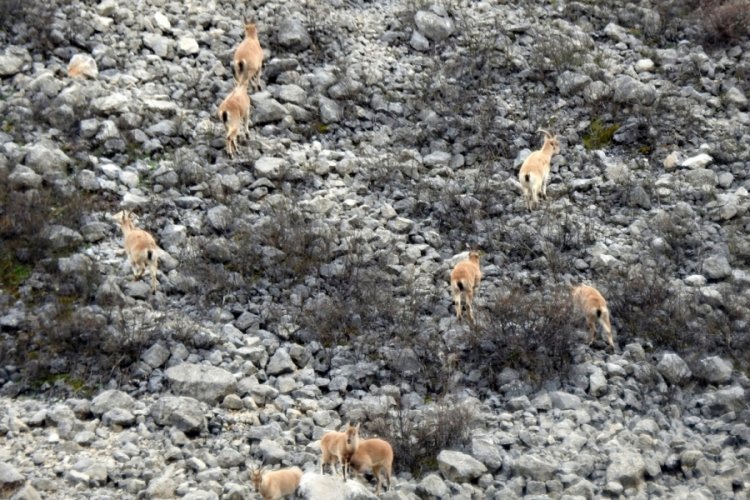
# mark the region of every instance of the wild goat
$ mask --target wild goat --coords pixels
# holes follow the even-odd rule
[[[391,483],[393,456],[393,451],[391,445],[384,440],[375,438],[361,440],[356,450],[349,458],[350,467],[358,473],[362,474],[369,470],[377,479],[377,495],[381,490],[381,470],[385,472],[385,476],[387,480],[387,489],[390,489]]]
[[[331,431],[322,436],[320,444],[321,450],[321,462],[320,466],[321,474],[323,474],[324,464],[330,464],[334,474],[338,475],[337,466],[337,462],[341,462],[344,480],[347,476],[348,462],[346,458],[350,456],[358,449],[359,439],[359,424],[355,426],[348,425],[344,432]]]
[[[480,255],[480,251],[470,251],[468,259],[458,262],[453,269],[450,276],[450,281],[453,299],[456,309],[456,317],[460,320],[462,316],[462,311],[461,296],[465,294],[465,299],[469,314],[470,321],[474,323],[474,315],[472,306],[474,295],[480,283],[482,276],[479,263]]]
[[[527,157],[523,163],[519,172],[519,179],[528,210],[533,210],[539,204],[539,197],[546,200],[546,191],[549,178],[551,157],[555,154],[559,153],[560,147],[557,136],[539,128],[538,132],[542,132],[545,136],[544,143],[541,149],[533,152]]]
[[[300,483],[302,472],[298,467],[290,468],[264,472],[263,468],[250,470],[250,478],[255,490],[259,492],[264,500],[279,500],[295,493]]]
[[[157,282],[158,253],[159,249],[152,235],[146,231],[135,227],[133,221],[133,215],[131,211],[123,210],[114,215],[113,219],[119,224],[124,236],[124,247],[133,269],[134,279],[138,279],[143,276],[147,265],[149,266],[151,277],[151,292],[155,294]]]
[[[609,345],[615,350],[613,341],[610,320],[610,316],[606,301],[599,291],[594,287],[586,285],[580,285],[571,289],[571,293],[574,305],[585,317],[587,325],[591,332],[591,338],[589,345],[595,340],[597,328],[597,321],[607,333]]]
[[[226,146],[229,156],[232,158],[237,151],[237,138],[242,128],[245,136],[249,136],[249,118],[251,102],[250,98],[247,93],[247,82],[235,86],[231,93],[227,96],[219,106],[218,115],[225,128],[226,134]]]
[[[253,89],[260,90],[261,86],[261,76],[263,56],[263,51],[259,42],[256,25],[253,23],[245,23],[245,38],[236,49],[234,54],[232,67],[233,75],[238,84],[246,84],[252,82]]]

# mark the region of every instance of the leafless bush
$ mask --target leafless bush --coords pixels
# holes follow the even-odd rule
[[[568,289],[562,286],[553,286],[544,292],[528,292],[516,287],[488,299],[484,317],[479,327],[468,335],[468,348],[462,355],[462,360],[485,371],[488,380],[494,381],[496,375],[508,367],[526,372],[533,381],[540,382],[554,376],[563,376],[571,362],[570,348],[575,339],[576,327],[580,324],[576,320]]]
[[[414,476],[419,477],[427,471],[437,469],[437,456],[442,450],[461,446],[466,444],[474,424],[474,413],[469,407],[442,398],[440,401],[424,410],[408,410],[400,406],[385,417],[379,416],[369,419],[367,431],[387,441],[392,445],[394,453],[394,470],[409,470]]]

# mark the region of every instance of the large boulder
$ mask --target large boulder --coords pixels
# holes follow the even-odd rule
[[[208,365],[202,365],[185,363],[168,368],[165,373],[173,392],[209,403],[219,402],[225,396],[236,391],[236,381],[234,376],[226,370]]]

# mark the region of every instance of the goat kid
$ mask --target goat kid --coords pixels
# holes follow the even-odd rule
[[[377,479],[377,494],[380,495],[382,478],[380,473],[383,471],[387,482],[387,489],[390,489],[391,484],[393,457],[393,451],[391,445],[386,441],[377,438],[361,440],[356,450],[349,458],[350,467],[360,475],[369,470]]]
[[[247,81],[235,86],[231,93],[226,97],[220,105],[218,111],[219,118],[222,122],[224,126],[226,134],[226,147],[229,155],[232,159],[237,151],[237,139],[241,129],[245,136],[249,136],[249,130],[250,120],[249,120],[251,101],[247,93]]]
[[[607,333],[607,339],[610,346],[615,349],[613,341],[610,320],[610,313],[605,299],[597,289],[591,286],[585,285],[570,288],[574,305],[585,317],[587,326],[591,332],[591,339],[588,345],[591,345],[595,339],[597,330],[597,321]]]
[[[470,321],[474,323],[473,302],[474,295],[478,288],[482,277],[479,263],[480,255],[480,251],[471,251],[467,259],[456,264],[451,273],[450,278],[450,283],[452,292],[452,296],[456,309],[456,317],[460,320],[462,316],[462,302],[461,297],[464,295],[469,314]]]
[[[302,471],[297,467],[264,472],[263,468],[250,470],[250,479],[256,491],[258,491],[264,500],[280,500],[295,493],[300,483],[302,475]]]
[[[553,135],[546,131],[539,128],[538,132],[542,132],[545,136],[542,148],[531,153],[524,161],[519,172],[519,180],[528,210],[530,211],[536,208],[539,202],[539,198],[546,199],[546,192],[551,166],[550,164],[552,156],[560,152],[560,146],[556,135]]]
[[[159,249],[153,237],[149,232],[135,227],[133,221],[133,215],[131,211],[123,210],[114,215],[113,218],[120,226],[124,237],[124,245],[126,253],[132,266],[134,275],[133,279],[138,279],[142,277],[147,266],[149,267],[151,276],[151,292],[155,294],[157,283],[157,277],[158,255]]]
[[[257,32],[257,28],[255,24],[246,22],[244,29],[245,33],[245,38],[236,49],[233,57],[232,70],[234,78],[238,85],[252,83],[254,90],[261,90],[261,78],[263,55],[263,51],[260,45]]]
[[[325,464],[330,464],[334,474],[338,476],[337,463],[341,461],[344,480],[347,477],[348,459],[357,449],[359,444],[359,424],[355,426],[348,425],[344,432],[331,431],[323,435],[320,442],[321,452],[321,459],[320,470],[322,475],[323,473]]]

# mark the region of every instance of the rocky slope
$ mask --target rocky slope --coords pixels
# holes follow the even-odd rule
[[[300,497],[370,498],[374,485],[319,476],[317,441],[325,430],[360,421],[363,437],[386,436],[396,450],[395,482],[383,498],[592,498],[596,497],[745,498],[750,490],[747,330],[750,317],[748,211],[750,41],[747,36],[709,41],[699,13],[671,2],[479,2],[347,1],[246,3],[149,0],[136,4],[76,1],[45,9],[29,3],[0,35],[0,174],[5,184],[0,215],[3,244],[0,328],[0,496],[18,498],[253,498],[247,468],[298,465],[305,471]],[[256,20],[265,54],[262,91],[253,95],[252,134],[230,161],[215,109],[233,85],[229,63],[246,17]],[[158,293],[151,297],[147,280],[131,282],[118,228],[108,215],[132,208],[163,249]],[[601,341],[585,347],[582,320],[572,316],[564,287],[582,281],[594,282],[610,300],[618,349],[611,353]],[[553,129],[562,138],[544,208],[528,214],[515,175],[524,157],[542,143],[537,128]],[[485,251],[475,327],[454,321],[446,274],[467,244]],[[67,67],[73,56],[83,57],[84,76],[69,77]]]

